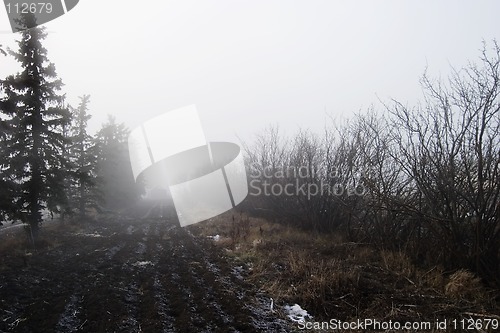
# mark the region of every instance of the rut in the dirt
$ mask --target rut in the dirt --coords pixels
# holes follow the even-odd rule
[[[2,258],[2,273],[3,277],[0,322],[1,332],[219,332],[288,332],[292,330],[285,321],[277,318],[263,303],[254,287],[245,283],[214,246],[191,235],[188,230],[160,219],[124,219],[90,225],[85,232],[66,232],[54,235],[61,245],[38,253],[31,258],[28,267],[20,266],[14,257]]]

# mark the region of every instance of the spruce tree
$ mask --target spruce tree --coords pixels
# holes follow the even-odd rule
[[[64,96],[58,94],[63,84],[57,76],[54,64],[48,62],[47,51],[41,43],[47,37],[43,27],[21,31],[21,38],[18,42],[19,51],[8,51],[20,64],[22,70],[15,75],[11,75],[0,82],[3,90],[1,114],[3,114],[5,131],[2,153],[2,179],[7,180],[16,188],[11,200],[14,207],[12,217],[29,224],[32,237],[36,238],[42,218],[42,211],[47,207],[48,200],[64,201],[64,174],[67,163],[62,154],[65,141],[62,132],[62,126],[68,123],[70,116],[68,110],[63,107]],[[22,18],[26,20],[34,20],[29,15]]]
[[[87,124],[91,117],[88,113],[88,106],[91,96],[85,95],[80,98],[80,105],[76,108],[70,108],[72,113],[72,121],[69,132],[71,137],[71,143],[69,146],[68,155],[72,165],[73,185],[68,187],[71,204],[70,206],[79,210],[80,217],[84,217],[85,213],[87,207],[96,206],[98,197],[97,193],[94,189],[96,185],[96,164],[97,160],[95,143],[92,136],[87,133]]]

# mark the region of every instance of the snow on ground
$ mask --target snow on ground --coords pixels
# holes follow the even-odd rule
[[[133,262],[132,266],[141,267],[149,265],[153,265],[154,264],[150,261],[138,261],[134,263]]]
[[[77,236],[92,237],[96,238],[101,237],[105,237],[103,236],[96,231],[97,232],[91,233],[76,233],[75,235]]]
[[[312,319],[312,316],[308,314],[306,310],[301,308],[300,305],[296,304],[292,306],[286,305],[285,304],[284,309],[287,314],[287,317],[294,322],[299,323],[303,323],[308,319]]]
[[[213,241],[218,242],[220,239],[220,235],[216,234],[218,235],[210,236],[207,237],[213,240]]]

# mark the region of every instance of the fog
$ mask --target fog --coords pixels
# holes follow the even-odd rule
[[[298,127],[321,131],[330,118],[338,120],[392,97],[411,104],[420,97],[419,78],[427,66],[431,74],[446,76],[450,65],[462,66],[470,59],[476,59],[483,39],[489,41],[498,36],[498,15],[500,4],[496,1],[317,1],[235,1],[229,0],[207,1],[82,1],[69,13],[45,25],[50,33],[46,43],[50,57],[66,85],[64,89],[70,103],[76,104],[80,95],[91,94],[91,131],[96,131],[110,113],[131,128],[163,112],[187,105],[197,105],[208,140],[235,140],[235,135],[246,140],[268,124],[279,124],[285,131],[294,132]],[[0,45],[14,47],[18,34],[12,34],[4,11],[0,9]],[[10,60],[1,59],[0,76],[10,74],[19,67]]]

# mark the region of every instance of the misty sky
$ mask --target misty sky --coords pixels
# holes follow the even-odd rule
[[[81,0],[77,7],[65,15],[45,25],[50,33],[45,44],[63,82],[70,103],[76,106],[80,95],[91,94],[91,131],[97,130],[110,113],[131,128],[154,116],[185,105],[196,104],[208,139],[212,141],[225,140],[234,141],[236,135],[246,140],[251,139],[253,133],[271,124],[278,124],[289,133],[301,127],[320,132],[330,115],[338,119],[367,108],[372,104],[380,108],[378,99],[386,100],[391,97],[413,104],[421,94],[418,80],[427,65],[431,75],[446,77],[450,65],[461,67],[478,58],[483,40],[500,39],[500,1],[416,1],[341,1],[205,0],[193,1],[185,0],[167,1]],[[0,11],[0,44],[13,47],[20,35],[11,33],[4,7]],[[4,77],[18,70],[16,63],[1,56],[0,76]]]

